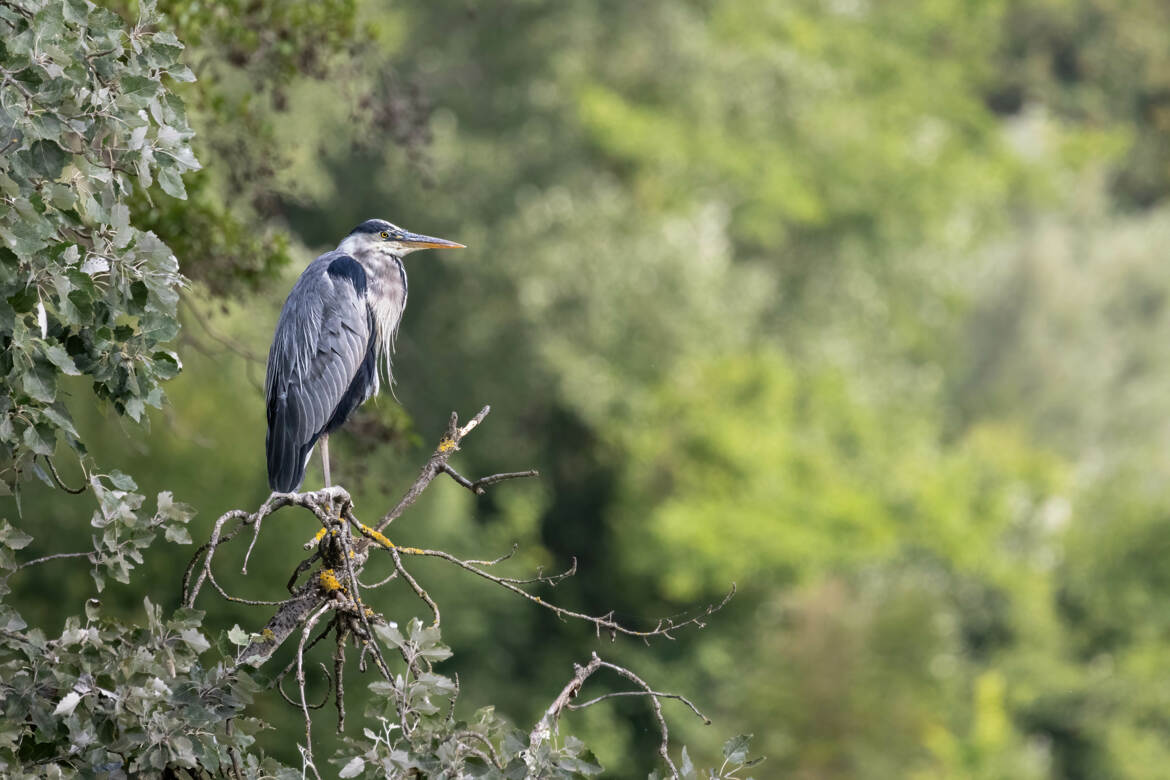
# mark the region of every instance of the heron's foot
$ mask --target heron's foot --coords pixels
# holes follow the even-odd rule
[[[350,501],[351,497],[347,490],[340,485],[332,485],[321,489],[315,492],[319,495],[333,500],[346,501]]]

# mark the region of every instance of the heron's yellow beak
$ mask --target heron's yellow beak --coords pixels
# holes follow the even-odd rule
[[[444,239],[419,234],[407,233],[397,240],[402,244],[420,249],[432,248],[437,249],[455,249],[466,248],[465,245]]]

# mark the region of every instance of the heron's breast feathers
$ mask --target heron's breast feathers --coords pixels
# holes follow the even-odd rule
[[[378,356],[379,374],[384,371],[386,383],[393,384],[392,359],[398,328],[406,305],[407,289],[405,270],[400,259],[390,258],[390,262],[379,263],[374,273],[369,274],[369,284],[366,300],[373,326],[373,335]]]

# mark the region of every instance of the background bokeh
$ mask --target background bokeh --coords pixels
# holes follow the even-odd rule
[[[204,171],[187,177],[190,200],[144,204],[139,221],[170,243],[190,281],[178,349],[186,365],[147,434],[94,406],[80,384],[70,405],[101,461],[134,475],[146,494],[166,489],[199,510],[192,534],[205,537],[219,513],[265,499],[263,363],[279,307],[301,267],[369,216],[468,244],[469,250],[410,257],[411,294],[394,358],[398,384],[331,441],[336,473],[367,519],[385,510],[412,478],[455,409],[466,418],[488,402],[494,410],[456,459],[466,475],[537,467],[541,480],[503,484],[478,501],[451,483],[437,484],[393,530],[396,541],[489,558],[519,543],[514,572],[578,564],[579,574],[543,597],[645,626],[719,599],[734,581],[739,595],[703,629],[650,645],[604,640],[439,563],[419,562],[416,573],[441,605],[466,708],[490,703],[519,724],[531,723],[593,648],[633,667],[660,689],[687,693],[715,722],[712,727],[667,702],[672,735],[709,764],[728,735],[755,733],[756,778],[1170,778],[1170,494],[1170,47],[1170,7],[1156,0],[659,0],[582,2],[492,1],[162,2],[200,82],[176,88],[187,102]],[[567,717],[614,777],[646,776],[658,734],[644,702],[623,698]],[[314,525],[308,514],[266,524],[246,578],[229,552],[220,577],[233,593],[276,598]],[[93,592],[87,568],[63,563],[12,579],[25,618],[55,629]],[[21,494],[21,516],[43,529],[29,555],[83,547],[91,505],[33,483]],[[132,587],[111,585],[102,600],[113,613],[140,615],[142,594],[173,607],[189,548],[154,549]],[[259,736],[265,748],[295,763],[299,713],[271,697],[255,705],[276,728]],[[209,627],[258,629],[268,615],[205,598]],[[405,592],[380,596],[402,623],[424,610]],[[333,713],[324,709],[318,733],[328,740]]]

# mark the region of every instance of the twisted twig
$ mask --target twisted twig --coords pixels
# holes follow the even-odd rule
[[[669,754],[669,731],[663,716],[659,699],[666,698],[680,700],[708,725],[712,722],[689,700],[681,695],[657,692],[639,676],[627,668],[603,660],[594,652],[586,665],[574,665],[574,675],[546,710],[529,734],[529,752],[534,751],[541,743],[550,739],[557,729],[560,716],[565,709],[582,709],[611,697],[632,695],[648,697],[661,734],[661,738],[658,753],[669,768],[673,778],[679,778],[679,772]],[[640,690],[609,693],[580,704],[572,704],[588,678],[601,669],[608,669],[637,685]]]

